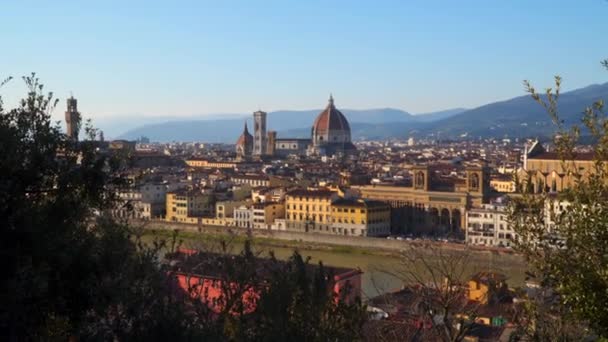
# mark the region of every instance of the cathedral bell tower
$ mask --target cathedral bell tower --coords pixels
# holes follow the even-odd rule
[[[258,156],[267,155],[267,142],[266,121],[267,113],[261,110],[253,113],[254,119],[254,138],[253,155]]]

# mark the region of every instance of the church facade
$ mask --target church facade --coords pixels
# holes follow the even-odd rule
[[[246,124],[243,134],[239,138],[236,145],[237,157],[244,158],[268,156],[285,157],[291,155],[328,156],[351,154],[356,151],[356,147],[352,144],[350,126],[345,116],[335,107],[333,96],[330,95],[328,103],[324,110],[318,114],[311,128],[311,138],[299,138],[277,137],[276,131],[267,131],[267,113],[262,111],[253,112],[254,132],[253,136],[248,133]]]

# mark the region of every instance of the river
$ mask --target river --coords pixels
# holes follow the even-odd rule
[[[308,248],[299,250],[302,255],[310,258],[311,263],[322,261],[324,265],[349,268],[358,268],[363,271],[362,282],[362,293],[364,300],[402,287],[404,283],[401,279],[390,273],[398,273],[412,267],[421,267],[422,262],[410,263],[404,263],[404,257],[394,253],[373,252],[365,253],[348,251],[348,252]],[[522,286],[524,282],[526,265],[522,257],[515,254],[503,254],[476,251],[468,252],[466,262],[455,262],[467,277],[479,271],[491,271],[503,273],[508,277],[507,283],[512,287]],[[410,252],[424,258],[427,262],[436,263],[442,258],[449,262],[454,262],[462,252],[446,251],[438,249],[430,250],[420,249]],[[262,257],[266,257],[272,250],[278,259],[286,259],[293,254],[294,247],[265,246],[254,243],[253,250]],[[219,247],[217,241],[207,242],[198,240],[185,240],[182,245],[186,247],[207,250],[212,250]],[[238,253],[242,248],[242,242],[231,242],[231,251]],[[152,236],[144,236],[144,240],[151,240]],[[454,257],[449,257],[451,252]]]

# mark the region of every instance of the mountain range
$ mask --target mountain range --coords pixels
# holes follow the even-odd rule
[[[458,108],[435,112],[415,115],[399,109],[389,108],[360,110],[340,109],[350,122],[353,139],[377,139],[417,137],[453,138],[466,137],[470,138],[485,137],[546,137],[554,134],[555,128],[545,110],[528,95],[524,95],[507,100],[492,103],[471,109]],[[251,114],[232,114],[227,118],[178,120],[157,118],[152,122],[128,130],[118,137],[125,139],[135,139],[141,136],[147,136],[154,142],[178,141],[234,142],[242,132],[244,121],[248,120],[251,132]],[[608,99],[608,83],[593,85],[560,94],[559,102],[560,118],[567,124],[580,123],[581,113],[595,101]],[[321,109],[298,111],[283,110],[268,113],[268,128],[278,131],[278,137],[309,137],[312,124]]]

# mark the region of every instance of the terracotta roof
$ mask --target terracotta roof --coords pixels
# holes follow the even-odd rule
[[[253,143],[253,136],[248,132],[247,123],[245,122],[244,130],[240,137],[238,139],[236,143],[236,145],[252,145]]]
[[[335,193],[331,191],[327,190],[292,190],[287,193],[288,196],[297,197],[304,197],[323,198],[327,198],[332,197]]]
[[[317,132],[317,134],[324,134],[331,130],[344,130],[350,132],[350,127],[346,118],[340,111],[335,108],[334,104],[333,97],[330,96],[329,102],[327,106],[317,117],[313,125],[313,131]]]
[[[528,157],[528,160],[562,160],[562,158],[558,152],[543,152],[534,156]],[[593,152],[574,152],[573,156],[573,160],[592,161],[596,158]]]

